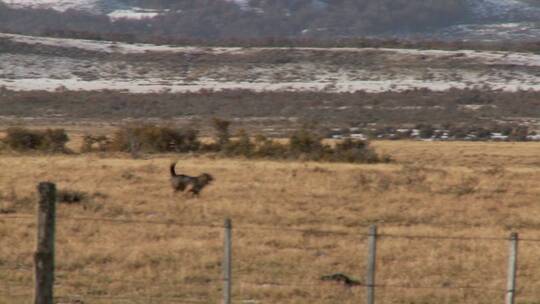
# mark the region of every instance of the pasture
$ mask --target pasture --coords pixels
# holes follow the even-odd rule
[[[349,288],[336,283],[320,281],[321,276],[341,271],[364,282],[367,248],[366,234],[370,224],[377,224],[380,233],[390,235],[379,239],[377,262],[377,303],[503,303],[505,294],[508,243],[505,239],[512,230],[529,240],[540,239],[540,143],[435,142],[381,141],[372,143],[376,150],[391,155],[394,163],[369,165],[229,159],[180,155],[153,155],[134,160],[124,154],[89,154],[73,155],[17,154],[3,153],[0,158],[0,303],[29,303],[33,289],[32,256],[35,246],[36,184],[41,181],[54,181],[59,189],[85,193],[82,202],[57,205],[56,278],[55,293],[67,304],[79,299],[86,303],[219,303],[221,295],[221,262],[224,218],[233,220],[233,303],[363,303],[364,287]],[[518,303],[538,303],[540,299],[540,242],[520,241],[518,269]],[[173,194],[168,181],[168,164],[178,159],[177,171],[194,175],[208,171],[217,180],[197,198]],[[421,238],[399,236],[427,236]]]

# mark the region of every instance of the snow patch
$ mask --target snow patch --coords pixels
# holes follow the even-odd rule
[[[117,42],[62,38],[54,38],[7,34],[0,33],[0,38],[5,38],[16,42],[30,44],[36,44],[60,47],[69,47],[92,51],[111,53],[136,53],[159,52],[184,53],[239,54],[269,50],[291,50],[291,48],[269,47],[255,47],[251,48],[237,47],[201,47],[158,45],[148,44],[134,44]],[[353,52],[362,53],[368,51],[372,51],[411,55],[418,56],[441,57],[448,56],[456,58],[471,59],[478,60],[479,63],[493,65],[514,65],[534,67],[540,67],[540,54],[515,52],[493,51],[457,50],[430,50],[386,48],[328,48],[306,47],[293,48],[300,51],[341,52]]]
[[[116,21],[120,19],[139,19],[137,20],[146,19],[150,19],[160,15],[168,11],[169,10],[163,10],[163,11],[151,9],[144,9],[135,7],[130,9],[116,10],[106,15],[113,21]]]
[[[469,88],[510,91],[527,90],[540,91],[540,58],[540,54],[465,50],[460,51],[375,48],[295,48],[296,51],[325,52],[351,52],[360,57],[375,52],[396,61],[404,59],[456,62],[463,59],[466,64],[450,65],[435,69],[428,66],[393,66],[389,69],[380,69],[376,67],[343,66],[338,68],[334,65],[322,63],[299,63],[255,65],[244,70],[228,65],[211,69],[198,69],[197,65],[177,65],[173,62],[169,65],[141,65],[135,62],[111,61],[95,61],[94,59],[11,53],[0,54],[0,85],[13,90],[42,90],[53,91],[58,89],[81,90],[117,90],[137,93],[160,92],[192,92],[204,89],[209,90],[244,89],[256,91],[306,91],[347,92],[364,91],[369,92],[402,91],[414,89],[429,89],[435,91]],[[28,44],[70,47],[99,52],[110,53],[181,52],[188,57],[191,53],[222,54],[253,54],[265,50],[277,50],[290,51],[292,48],[218,48],[161,46],[146,44],[133,44],[71,39],[35,37],[0,33],[0,38]],[[474,68],[469,69],[467,64],[473,64]],[[423,59],[413,58],[420,55]]]
[[[63,12],[69,9],[94,12],[98,6],[100,0],[1,0],[9,6],[15,8],[30,8],[47,9],[51,9]]]

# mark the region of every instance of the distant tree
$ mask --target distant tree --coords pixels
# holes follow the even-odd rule
[[[222,147],[229,143],[230,139],[230,134],[229,129],[231,122],[223,119],[217,118],[213,118],[212,122],[214,128],[216,132],[216,141],[219,146]]]
[[[425,139],[433,137],[435,134],[435,130],[433,126],[426,124],[425,125],[421,125],[417,126],[417,129],[419,129],[419,134],[420,138],[424,138]]]
[[[520,141],[526,141],[529,134],[529,130],[527,126],[518,126],[513,129],[509,137],[511,140]]]

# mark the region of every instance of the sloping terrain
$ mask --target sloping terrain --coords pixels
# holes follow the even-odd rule
[[[381,12],[368,12],[374,5],[367,2],[359,7],[344,3],[333,6],[329,1],[319,0],[296,2],[278,1],[249,3],[244,0],[216,0],[203,4],[191,3],[187,1],[99,0],[0,0],[0,4],[5,3],[11,8],[24,9],[50,9],[61,12],[69,10],[87,13],[95,16],[106,15],[113,21],[124,19],[151,19],[158,16],[169,15],[164,19],[177,20],[169,23],[157,22],[151,26],[158,29],[150,32],[154,35],[173,35],[179,31],[185,36],[212,38],[212,36],[231,37],[291,36],[317,38],[324,37],[354,37],[368,35],[427,37],[433,38],[479,40],[534,40],[539,34],[540,7],[535,0],[461,0],[446,4],[442,1],[434,1],[430,4],[400,2],[390,5],[381,3],[381,9],[390,11],[381,14],[394,17],[386,18],[377,17]],[[55,30],[81,31],[74,24],[54,25]],[[143,26],[134,31],[124,27],[116,28],[112,25],[110,31],[128,33],[146,31]],[[279,23],[283,31],[267,31],[263,29]],[[229,26],[239,20],[245,20],[223,32],[218,29],[224,25]],[[351,18],[346,13],[353,10],[357,18]],[[184,27],[194,27],[195,31],[184,32]],[[210,18],[202,24],[195,21],[206,17]],[[29,33],[33,32],[31,28],[21,32]],[[223,16],[233,16],[229,21]],[[72,23],[68,17],[64,23]],[[207,16],[198,14],[203,10]],[[261,24],[253,20],[264,20]],[[20,32],[22,28],[16,28],[15,32]],[[96,32],[99,26],[92,26]],[[169,28],[174,28],[174,32],[169,32]],[[365,22],[356,22],[360,18]],[[325,19],[320,22],[311,21]]]
[[[347,48],[216,48],[180,47],[118,43],[98,41],[34,37],[2,34],[0,38],[0,85],[12,90],[55,90],[59,89],[80,90],[124,90],[137,93],[156,92],[190,92],[202,90],[245,89],[256,91],[376,92],[421,89],[440,90],[471,88],[511,91],[524,90],[540,90],[540,55],[528,53],[496,52],[466,50],[456,51],[401,49]]]
[[[166,12],[167,10],[146,9],[124,4],[120,1],[114,0],[0,0],[2,2],[13,8],[24,9],[50,9],[62,12],[72,10],[84,12],[97,15],[106,15],[113,20],[123,19],[135,19],[152,18]]]

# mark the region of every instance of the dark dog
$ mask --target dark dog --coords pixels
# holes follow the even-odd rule
[[[170,165],[170,169],[171,179],[170,177],[171,184],[175,192],[181,191],[182,192],[188,188],[189,188],[188,192],[189,192],[195,196],[198,196],[203,189],[205,187],[211,183],[214,179],[210,174],[204,173],[200,175],[195,177],[182,174],[176,174],[175,169],[176,162]]]

